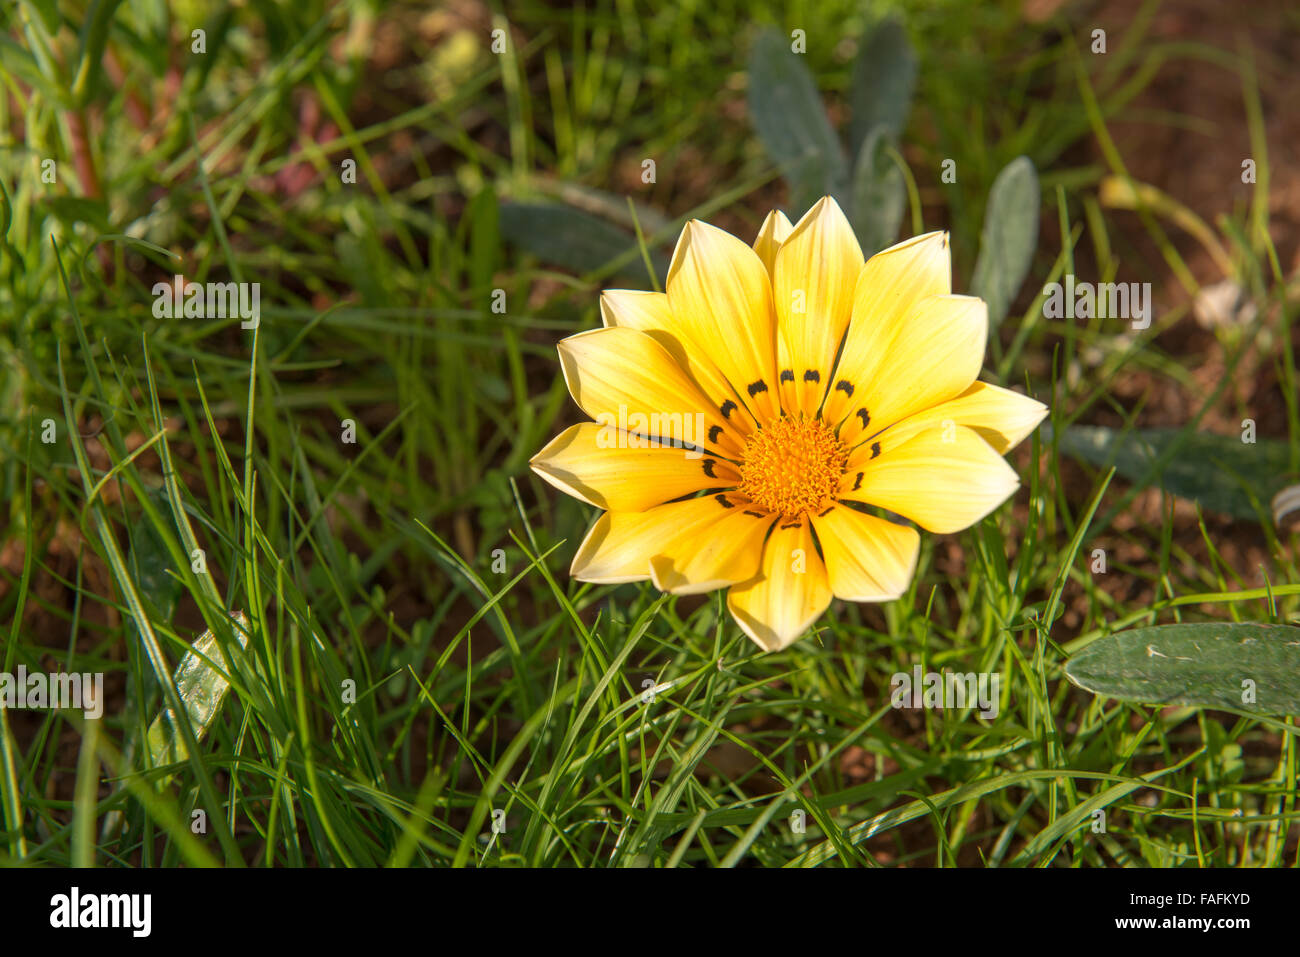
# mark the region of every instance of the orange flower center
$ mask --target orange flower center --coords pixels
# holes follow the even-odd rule
[[[761,507],[779,515],[795,515],[805,512],[820,513],[831,503],[843,473],[848,451],[828,426],[819,418],[800,417],[783,417],[759,430],[749,438],[743,452],[740,491]]]

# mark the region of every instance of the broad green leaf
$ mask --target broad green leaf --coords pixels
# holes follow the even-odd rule
[[[214,633],[209,629],[195,641],[190,651],[183,657],[174,674],[174,681],[181,701],[189,717],[197,741],[201,741],[214,722],[229,688],[229,683],[222,673],[229,673],[229,664],[222,654]],[[184,741],[176,732],[174,717],[167,708],[152,721],[147,738],[153,767],[187,760],[188,754]],[[242,648],[247,642],[248,621],[242,613],[232,615],[238,625],[236,633]]]
[[[1219,708],[1273,715],[1300,714],[1300,628],[1287,625],[1248,623],[1199,623],[1166,625],[1134,629],[1099,639],[1071,658],[1064,671],[1075,685],[1096,694],[1139,703]]]
[[[888,130],[881,125],[870,132],[859,151],[854,171],[849,217],[860,243],[864,255],[868,256],[895,243],[905,210],[907,197],[902,173],[887,151],[890,138]]]
[[[1194,501],[1206,509],[1240,518],[1257,520],[1270,514],[1271,498],[1288,483],[1289,453],[1287,442],[1265,439],[1243,444],[1240,438],[1195,432],[1185,436],[1181,429],[1149,429],[1124,433],[1105,427],[1075,425],[1060,433],[1059,449],[1098,467],[1115,466],[1117,473],[1133,482],[1153,481],[1169,493]],[[1152,469],[1181,438],[1180,445],[1153,476]]]
[[[990,191],[982,234],[980,252],[971,284],[972,293],[987,301],[990,329],[996,328],[1005,317],[1032,264],[1038,236],[1040,193],[1037,175],[1032,160],[1022,156],[1012,161],[999,173]]]
[[[852,111],[850,154],[856,156],[866,139],[877,126],[884,126],[895,140],[901,138],[910,109],[917,73],[917,59],[903,27],[896,20],[886,20],[877,25],[863,40],[853,65],[850,90],[850,103]]]
[[[841,145],[822,104],[816,85],[800,55],[791,51],[789,38],[773,30],[764,30],[757,38],[750,56],[748,104],[754,126],[770,157],[783,168],[790,188],[790,216],[795,221],[823,195],[834,195],[842,199],[847,179],[847,166]]]
[[[622,256],[626,263],[617,270],[619,275],[645,279],[645,265],[637,249],[637,237],[611,223],[566,205],[543,203],[505,202],[500,205],[499,222],[502,235],[525,250],[536,255],[545,262],[583,274],[600,270]],[[663,255],[652,251],[651,258],[660,280],[667,276],[668,261]]]

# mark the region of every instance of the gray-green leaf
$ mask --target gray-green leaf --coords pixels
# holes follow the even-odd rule
[[[852,155],[856,156],[868,135],[878,126],[884,126],[895,140],[901,138],[910,108],[917,75],[917,59],[903,27],[896,20],[887,20],[877,25],[863,40],[853,65],[850,92],[852,114],[850,147]]]
[[[790,191],[791,218],[796,220],[823,195],[833,195],[842,199],[847,178],[847,166],[841,145],[826,113],[811,75],[798,54],[792,52],[788,38],[772,30],[765,30],[757,38],[750,57],[748,103],[754,126],[770,157],[784,168]]]
[[[889,131],[883,126],[879,126],[868,135],[859,152],[855,165],[849,217],[860,243],[864,255],[868,256],[894,243],[905,211],[907,196],[902,173],[888,153]]]
[[[622,256],[624,261],[617,274],[645,280],[645,266],[640,254],[636,251],[637,241],[634,235],[607,221],[567,205],[551,203],[502,202],[499,211],[499,227],[503,236],[544,261],[583,274],[596,272]],[[661,281],[666,277],[668,261],[663,255],[652,251],[651,260]]]
[[[1092,693],[1139,703],[1219,708],[1273,715],[1300,714],[1300,628],[1285,625],[1240,623],[1200,623],[1157,626],[1129,630],[1094,641],[1067,663],[1065,673],[1074,684]]]
[[[1122,432],[1103,427],[1075,425],[1060,434],[1059,449],[1098,467],[1114,466],[1118,474],[1134,482],[1154,482],[1168,492],[1196,502],[1204,508],[1234,517],[1257,520],[1268,515],[1271,498],[1286,485],[1290,459],[1288,443],[1265,438],[1248,444],[1235,437],[1194,432],[1186,435],[1179,429],[1153,429]],[[1181,439],[1181,443],[1153,476],[1152,468]]]
[[[1040,189],[1034,165],[1028,157],[1020,156],[1007,165],[996,178],[990,192],[982,234],[980,252],[971,285],[972,293],[987,301],[990,329],[996,328],[1005,317],[1031,266],[1036,248],[1039,221]]]

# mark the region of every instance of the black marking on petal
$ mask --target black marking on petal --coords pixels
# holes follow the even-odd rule
[[[847,397],[851,397],[854,391],[854,387],[847,379],[840,379],[837,383],[835,387],[836,390],[843,391]]]
[[[830,513],[836,506],[832,505],[818,515],[817,517],[823,517]]]
[[[761,379],[747,385],[747,389],[748,393],[751,398],[755,397],[757,394],[768,391],[768,387],[764,380]]]
[[[716,444],[718,441],[723,431],[722,426],[714,425],[709,429],[708,438],[709,442]]]
[[[856,413],[862,421],[862,426],[864,429],[869,426],[870,420],[870,416],[866,408],[860,408]]]
[[[757,517],[761,518],[765,518],[766,514],[762,512],[751,510],[745,510],[743,514]]]
[[[860,488],[864,477],[864,473],[859,471],[856,475],[855,482],[853,486],[852,490],[856,491]]]
[[[880,442],[873,442],[871,446],[871,451],[872,453],[871,458],[873,459],[880,454]]]
[[[805,371],[803,378],[805,382],[809,382],[820,383],[820,374],[818,370],[809,369]]]
[[[737,404],[729,399],[724,402],[720,408],[721,413],[724,418],[729,418],[731,412],[737,408]]]
[[[712,478],[716,478],[717,476],[714,471],[715,460],[711,458],[706,458],[702,460],[702,467],[705,474]]]
[[[794,382],[795,379],[793,369],[786,369],[781,371],[780,376],[780,382]]]
[[[792,523],[784,524],[778,527],[782,530],[802,528],[802,522],[797,521]]]
[[[725,494],[720,493],[714,496],[716,501],[718,501],[724,508],[732,508],[736,506],[727,499]]]

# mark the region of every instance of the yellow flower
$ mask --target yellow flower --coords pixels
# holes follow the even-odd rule
[[[867,513],[873,505],[937,533],[953,533],[981,520],[1016,490],[1019,479],[1001,456],[1033,430],[1047,412],[1043,403],[978,380],[987,338],[987,306],[976,297],[952,295],[947,234],[934,232],[905,241],[866,260],[839,205],[826,196],[793,227],[780,211],[769,213],[753,246],[701,221],[688,222],[677,244],[663,293],[607,289],[600,298],[604,327],[567,338],[558,345],[563,371],[575,402],[596,420],[568,428],[532,459],[532,468],[552,486],[605,510],[590,530],[571,564],[572,577],[601,584],[651,580],[660,590],[687,595],[729,586],[728,609],[745,633],[766,651],[786,647],[808,630],[834,597],[861,602],[894,600],[904,593],[914,573],[920,541],[916,529]]]

